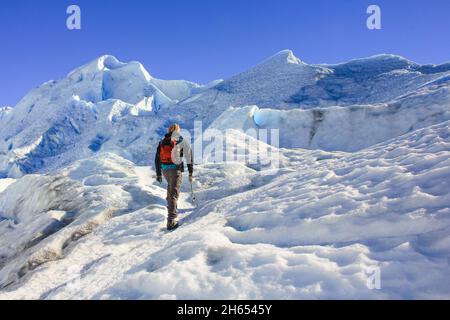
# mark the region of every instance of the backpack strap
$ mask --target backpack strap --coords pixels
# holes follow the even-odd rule
[[[175,145],[172,139],[170,138],[172,137],[165,137],[160,143],[160,145],[161,147],[165,145],[169,145],[173,148]]]

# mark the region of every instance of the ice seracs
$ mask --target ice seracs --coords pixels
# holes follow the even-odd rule
[[[228,79],[203,85],[181,80],[167,81],[154,78],[137,62],[124,63],[111,56],[103,56],[76,70],[63,79],[46,83],[30,92],[13,108],[0,108],[0,299],[347,299],[364,298],[421,299],[449,297],[450,189],[450,65],[422,66],[398,56],[382,55],[331,65],[311,65],[301,61],[291,51],[283,51],[248,70]],[[196,120],[201,120],[203,127],[220,133],[228,131],[227,139],[237,150],[231,159],[206,157],[196,165],[197,208],[190,201],[188,181],[184,181],[179,206],[183,223],[175,233],[161,234],[166,219],[165,189],[155,183],[151,165],[155,148],[168,123],[179,122],[185,130],[192,129]],[[280,129],[280,147],[267,145],[245,132],[249,129]],[[246,163],[242,150],[251,151],[271,149],[264,157],[269,166]],[[381,291],[367,288],[366,270],[381,268]],[[211,147],[211,140],[203,139],[205,149]]]
[[[95,152],[113,150],[140,164],[148,164],[152,156],[145,157],[141,150],[151,151],[147,142],[158,138],[167,121],[178,121],[187,129],[192,129],[194,121],[201,120],[205,129],[218,119],[228,126],[245,130],[252,127],[265,128],[280,128],[281,147],[298,147],[312,149],[355,151],[422,127],[448,119],[447,106],[449,102],[450,66],[421,66],[399,56],[382,55],[331,65],[309,65],[294,56],[293,51],[285,50],[271,57],[254,67],[226,80],[213,82],[204,86],[181,80],[161,80],[151,76],[139,62],[124,63],[111,56],[103,56],[71,72],[67,78],[49,82],[32,91],[13,109],[5,109],[0,114],[0,137],[3,152],[0,156],[0,175],[7,176],[36,172],[52,165],[68,163]],[[254,105],[258,110],[249,118],[245,110],[238,115],[238,109]],[[36,148],[35,142],[43,138],[42,143]],[[79,152],[74,153],[69,150],[75,146]],[[230,107],[235,111],[228,115]],[[92,144],[100,147],[89,148]]]
[[[188,82],[159,80],[151,77],[139,63],[122,63],[110,56],[104,56],[72,73],[78,81],[74,84],[67,84],[71,89],[67,96],[72,95],[78,90],[80,101],[105,106],[104,99],[121,101],[137,106],[124,108],[131,111],[130,116],[155,114],[152,126],[158,127],[181,110],[183,116],[177,120],[188,126],[194,119],[203,121],[205,127],[227,111],[229,107],[240,108],[251,102],[261,110],[254,119],[260,127],[274,127],[286,122],[283,128],[290,132],[280,132],[283,137],[300,137],[296,139],[283,139],[282,146],[351,151],[362,148],[442,119],[434,116],[442,111],[447,102],[448,85],[446,69],[434,67],[432,72],[397,56],[386,55],[354,60],[344,64],[324,66],[310,66],[298,61],[290,51],[283,51],[255,67],[235,77],[203,87]],[[36,140],[46,132],[41,128],[34,128],[39,122],[36,111],[44,109],[25,99],[19,105],[26,105],[25,120],[20,117],[20,124],[12,122],[11,128],[28,123],[30,134],[41,133],[33,137],[27,136],[24,147],[20,142],[6,142],[16,148],[27,147],[29,140]],[[47,114],[67,112],[59,110],[68,101],[63,97],[44,104],[48,110]],[[42,89],[45,93],[59,91],[57,81],[45,85]],[[85,91],[77,89],[86,79],[93,79],[94,84]],[[73,127],[82,127],[86,114],[78,120],[71,116]],[[358,127],[362,131],[349,140],[346,136]],[[92,91],[96,83],[100,88],[101,94]],[[56,122],[50,117],[45,119],[45,124]],[[372,128],[373,134],[365,132],[365,128]],[[103,108],[94,107],[88,109],[97,111]],[[125,140],[142,141],[136,137]],[[47,94],[39,101],[46,101]],[[54,107],[47,107],[55,100]],[[6,163],[15,163],[10,158]],[[120,118],[108,116],[110,120]],[[108,146],[115,139],[109,139]],[[33,119],[29,124],[26,118]]]
[[[240,162],[199,165],[196,174],[199,206],[195,209],[184,192],[179,202],[185,224],[175,233],[162,235],[160,231],[166,220],[165,190],[153,183],[149,167],[138,167],[116,155],[104,153],[76,163],[48,176],[30,175],[17,181],[0,194],[0,242],[12,244],[1,247],[2,265],[0,272],[0,299],[306,299],[382,299],[410,299],[441,298],[449,295],[448,277],[450,181],[450,123],[446,121],[354,153],[326,152],[318,150],[282,149],[280,171],[259,172]],[[365,271],[374,267],[381,268],[381,291],[367,288]],[[33,197],[18,200],[31,185],[34,191]],[[123,209],[111,215],[102,210],[106,207]],[[188,181],[183,181],[183,191],[189,191]]]

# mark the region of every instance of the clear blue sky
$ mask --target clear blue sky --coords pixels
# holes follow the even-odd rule
[[[335,63],[380,53],[391,53],[400,54],[420,63],[442,63],[450,60],[450,0],[444,0],[262,0],[144,0],[16,0],[0,2],[0,105],[14,105],[31,89],[48,80],[62,78],[71,70],[103,54],[111,54],[123,61],[137,60],[143,63],[153,76],[165,79],[186,79],[202,83],[219,78],[226,78],[250,67],[282,49],[292,49],[299,58],[310,63]],[[366,27],[366,9],[371,3],[381,6],[383,27],[382,31],[369,31]],[[66,8],[71,4],[78,4],[82,10],[82,31],[68,31],[66,27]]]

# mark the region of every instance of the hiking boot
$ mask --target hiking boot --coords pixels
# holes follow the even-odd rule
[[[179,227],[179,225],[178,221],[172,220],[171,220],[167,222],[167,230],[170,230],[168,231],[174,230]]]

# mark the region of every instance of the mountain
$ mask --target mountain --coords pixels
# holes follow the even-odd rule
[[[222,82],[214,88],[191,98],[197,104],[211,104],[211,99],[216,106],[224,103],[221,101],[228,101],[228,105],[240,106],[247,105],[257,105],[261,107],[274,107],[278,109],[306,108],[385,103],[416,90],[431,82],[439,79],[450,72],[450,64],[438,66],[421,66],[399,56],[389,55],[380,55],[336,65],[309,65],[296,58],[292,52],[288,50],[279,53],[253,68],[236,76]]]
[[[422,66],[401,57],[392,55],[380,55],[336,65],[309,65],[296,58],[291,51],[282,51],[254,68],[222,82],[218,85],[200,94],[195,95],[181,103],[189,118],[188,123],[200,118],[208,126],[219,117],[226,118],[228,114],[232,114],[234,120],[236,110],[246,106],[257,106],[252,113],[241,112],[252,118],[254,123],[244,120],[236,122],[228,120],[227,125],[236,128],[242,123],[246,123],[244,130],[250,127],[269,128],[280,128],[281,146],[290,148],[295,147],[333,151],[356,151],[417,129],[449,119],[448,106],[450,102],[449,82],[450,64],[438,66]]]
[[[138,164],[145,165],[151,163],[152,153],[151,147],[159,137],[165,125],[171,121],[179,121],[187,130],[192,130],[194,121],[201,120],[205,129],[220,116],[224,124],[227,114],[235,114],[235,110],[256,104],[251,113],[242,111],[243,115],[239,120],[234,116],[226,121],[228,127],[246,130],[250,128],[280,128],[280,146],[337,151],[356,151],[397,136],[450,118],[448,113],[450,64],[438,66],[421,66],[398,56],[382,55],[335,65],[309,65],[296,58],[291,51],[282,51],[253,68],[229,79],[202,86],[186,81],[166,81],[153,78],[139,62],[122,63],[112,56],[104,56],[70,73],[65,79],[49,82],[30,92],[1,122],[0,137],[2,154],[0,158],[0,177],[15,177],[57,167],[91,155],[100,149],[112,151]],[[244,122],[247,127],[238,127]]]
[[[113,149],[122,149],[141,138],[145,139],[144,143],[150,147],[148,140],[157,136],[151,130],[156,128],[147,122],[163,108],[173,104],[189,95],[205,90],[213,84],[202,86],[191,82],[174,80],[166,81],[153,78],[139,62],[122,63],[112,56],[103,56],[75,70],[62,80],[48,82],[33,90],[18,103],[13,110],[8,110],[8,117],[1,116],[0,137],[3,147],[3,153],[0,157],[0,177],[14,177],[50,168],[54,164],[66,164],[76,159],[89,156],[104,144],[111,145]],[[128,156],[139,163],[141,156],[140,146],[131,145]],[[128,131],[134,129],[130,122],[138,122],[142,124],[134,134]],[[129,127],[122,126],[122,120],[129,123]]]
[[[450,247],[450,65],[420,65],[396,55],[380,55],[333,65],[312,65],[300,60],[290,50],[284,50],[250,69],[231,78],[200,85],[188,81],[155,79],[139,62],[124,63],[111,56],[103,56],[71,72],[64,79],[48,82],[30,92],[14,108],[0,108],[0,299],[182,299],[215,298],[236,299],[361,298],[374,299],[449,298],[450,292],[448,282]],[[200,121],[210,136],[194,137],[202,146],[203,161],[197,161],[194,185],[198,203],[192,202],[188,180],[183,182],[179,207],[183,224],[176,232],[165,233],[165,187],[156,183],[152,166],[156,146],[167,125],[178,121],[188,134],[193,132],[195,121]],[[258,129],[279,129],[279,145],[268,145],[255,139]],[[232,161],[205,154],[224,142],[219,138],[223,137],[233,146]],[[367,273],[375,267],[381,270],[381,291],[367,288]],[[259,154],[259,163],[248,163],[250,154]]]

